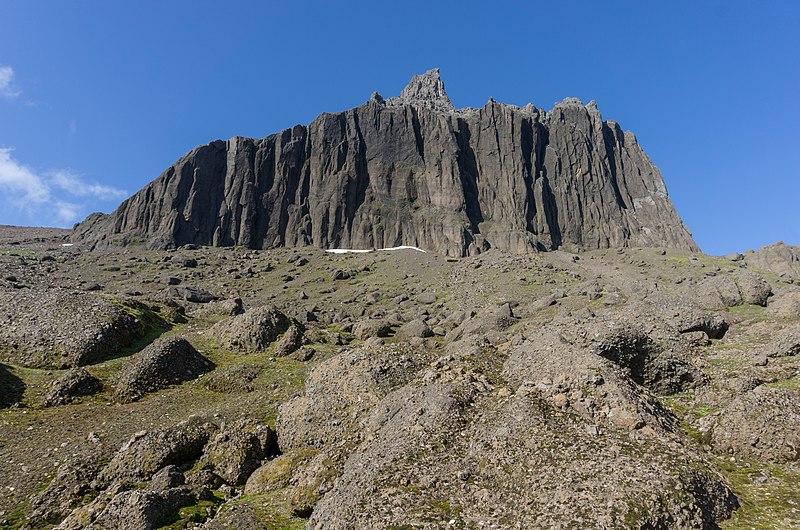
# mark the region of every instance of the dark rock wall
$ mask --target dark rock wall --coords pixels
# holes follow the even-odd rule
[[[94,214],[75,228],[73,239],[96,246],[143,243],[156,248],[192,243],[266,248],[280,245],[361,248],[413,245],[451,256],[474,254],[491,247],[518,253],[559,248],[574,250],[626,246],[656,246],[698,249],[669,200],[660,172],[641,149],[634,136],[611,121],[604,122],[593,102],[586,106],[569,98],[547,113],[529,105],[523,108],[490,101],[482,108],[453,110],[436,71],[416,76],[402,96],[384,101],[377,93],[367,103],[345,112],[321,115],[308,126],[297,126],[260,140],[238,137],[197,147],[109,215]]]

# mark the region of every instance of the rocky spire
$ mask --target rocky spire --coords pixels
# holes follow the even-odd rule
[[[391,98],[386,102],[391,106],[408,105],[413,105],[440,110],[453,110],[454,108],[445,91],[444,84],[441,79],[439,68],[434,68],[424,73],[413,76],[411,80],[399,96]]]

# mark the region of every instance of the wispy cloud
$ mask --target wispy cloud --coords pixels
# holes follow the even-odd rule
[[[126,197],[128,192],[117,188],[97,183],[88,182],[69,170],[59,170],[39,172],[15,160],[12,155],[13,150],[9,148],[0,148],[0,208],[6,216],[10,212],[22,213],[32,224],[65,226],[74,223],[90,212],[98,209],[99,202],[116,202]],[[11,223],[20,223],[11,219]]]
[[[14,72],[12,67],[8,66],[0,66],[0,96],[11,99],[11,98],[15,98],[21,94],[21,90],[16,87],[14,83]]]
[[[80,217],[80,213],[81,205],[62,201],[57,201],[55,204],[57,219],[63,223],[71,224]]]
[[[94,197],[103,200],[119,200],[123,199],[127,196],[127,192],[123,190],[101,184],[85,182],[71,172],[66,170],[60,170],[50,173],[50,180],[54,186],[62,190],[75,197]]]
[[[12,149],[6,148],[0,148],[0,185],[10,193],[27,202],[40,203],[47,202],[50,198],[50,189],[44,179],[27,167],[16,162],[11,156]]]

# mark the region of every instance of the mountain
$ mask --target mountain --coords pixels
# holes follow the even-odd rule
[[[110,214],[93,214],[74,228],[73,241],[95,248],[142,243],[156,250],[189,244],[259,248],[299,246],[362,248],[414,245],[456,258],[494,248],[517,253],[560,248],[574,250],[616,247],[664,247],[694,250],[698,248],[672,205],[660,173],[629,131],[624,132],[615,121],[604,121],[594,102],[585,105],[569,97],[547,112],[528,104],[523,108],[489,100],[484,107],[455,109],[447,95],[437,68],[414,77],[399,96],[385,99],[375,92],[365,104],[344,112],[320,114],[309,126],[298,125],[262,139],[237,137],[196,147]]]

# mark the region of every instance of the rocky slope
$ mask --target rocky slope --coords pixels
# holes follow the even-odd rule
[[[559,251],[521,256],[494,249],[462,260],[409,250],[334,255],[310,247],[261,250],[191,246],[178,249],[95,252],[63,244],[62,233],[37,239],[23,228],[18,236],[0,226],[0,313],[15,319],[0,337],[0,528],[243,529],[635,528],[743,529],[800,527],[800,438],[800,276],[753,266],[762,256],[716,258],[679,250],[605,249],[576,254]],[[107,348],[87,356],[54,357],[52,345],[92,346],[99,334]],[[769,267],[782,271],[798,249],[789,246],[777,256],[767,249]],[[136,339],[108,318],[121,314],[138,325]]]
[[[262,139],[236,137],[195,148],[109,215],[94,214],[76,227],[72,240],[94,247],[140,244],[156,249],[191,244],[261,248],[300,246],[364,248],[412,245],[457,257],[473,255],[492,248],[523,254],[535,249],[592,249],[616,247],[661,247],[694,250],[698,249],[672,205],[660,173],[630,132],[624,132],[616,122],[603,120],[594,102],[585,105],[570,97],[546,112],[530,104],[522,108],[489,100],[484,107],[455,109],[447,96],[437,69],[415,77],[399,96],[384,100],[377,92],[366,104],[344,112],[322,114],[307,126],[299,125]]]

